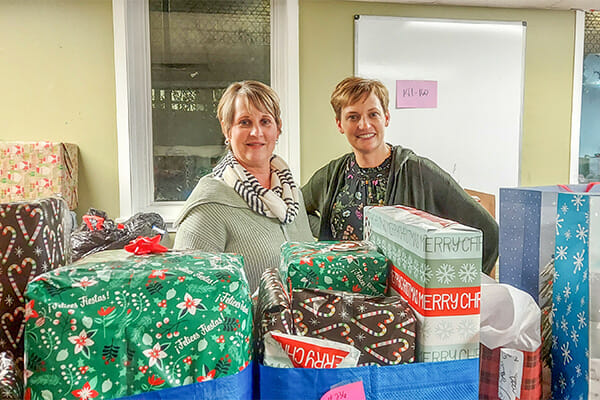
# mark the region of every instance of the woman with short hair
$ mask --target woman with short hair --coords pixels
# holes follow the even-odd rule
[[[244,258],[245,270],[252,292],[258,287],[260,276],[265,269],[278,267],[280,258],[280,245],[286,241],[313,241],[301,194],[285,161],[273,153],[282,126],[278,96],[268,85],[255,81],[234,82],[227,88],[219,102],[217,114],[228,149],[227,153],[209,175],[202,177],[190,195],[175,223],[178,228],[174,245],[174,249],[196,249],[211,252],[240,253]]]
[[[331,95],[331,104],[334,110],[337,128],[347,139],[352,148],[352,152],[332,161],[317,171],[302,189],[306,208],[314,235],[321,240],[363,240],[363,207],[369,205],[405,205],[482,230],[484,242],[482,268],[487,274],[492,270],[498,255],[498,225],[491,215],[465,192],[451,176],[429,159],[418,156],[407,148],[386,144],[384,136],[390,120],[388,90],[380,81],[350,76],[340,82]]]

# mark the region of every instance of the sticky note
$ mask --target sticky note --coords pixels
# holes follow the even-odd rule
[[[322,396],[320,400],[366,400],[366,396],[364,390],[363,382],[361,381],[336,387],[327,392]]]
[[[438,82],[429,80],[396,80],[396,108],[437,108]]]

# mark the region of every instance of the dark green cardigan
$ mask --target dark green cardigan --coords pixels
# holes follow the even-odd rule
[[[484,242],[482,269],[486,274],[492,270],[498,256],[498,225],[491,215],[465,192],[451,176],[430,160],[416,155],[413,151],[394,145],[392,152],[392,160],[385,201],[385,205],[404,205],[423,210],[438,216],[459,222],[465,225],[477,228],[483,232]],[[348,153],[320,168],[302,188],[306,208],[310,221],[313,234],[321,240],[333,240],[330,224],[332,205],[343,183],[344,169],[352,153]]]

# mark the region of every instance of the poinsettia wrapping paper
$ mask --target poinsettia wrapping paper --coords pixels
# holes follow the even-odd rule
[[[392,263],[389,280],[390,291],[402,295],[414,310],[418,322],[417,351],[417,361],[423,362],[452,360],[478,357],[479,351],[480,305],[480,276],[482,256],[482,231],[405,206],[383,206],[379,207],[365,207],[364,233],[366,239],[376,244]]]
[[[27,290],[26,327],[26,396],[34,400],[61,399],[108,399],[203,381],[235,373],[246,367],[251,359],[252,305],[241,256],[195,252],[171,252],[158,255],[128,257],[123,261],[116,260],[68,266],[39,277],[30,284]]]
[[[281,250],[282,256],[280,270],[283,281],[289,283],[292,288],[313,288],[346,291],[371,295],[380,295],[385,293],[388,270],[388,261],[371,243],[364,241],[359,242],[347,241],[338,242],[334,241],[326,241],[322,242],[287,242],[282,245]]]
[[[0,194],[4,201],[29,201],[52,196],[58,194],[66,200],[71,211],[77,207],[78,201],[77,183],[78,179],[78,148],[75,144],[43,141],[38,142],[0,142]]]

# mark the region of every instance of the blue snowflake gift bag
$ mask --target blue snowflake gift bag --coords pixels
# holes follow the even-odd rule
[[[600,395],[600,193],[559,193],[557,202],[555,265],[555,277],[553,289],[552,328],[553,332],[552,355],[553,359],[552,376],[553,399],[594,399]]]
[[[539,298],[540,284],[540,273],[554,255],[555,241],[556,205],[558,192],[583,191],[584,185],[552,185],[550,186],[507,188],[500,188],[499,217],[499,279],[501,283],[509,284],[530,294],[540,306],[546,299]]]

